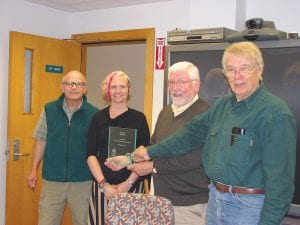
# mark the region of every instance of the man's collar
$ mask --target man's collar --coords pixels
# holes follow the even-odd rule
[[[179,115],[185,111],[195,102],[199,99],[199,97],[197,93],[192,100],[188,103],[182,106],[178,106],[180,107],[176,106],[173,102],[171,106],[171,107],[173,111],[174,115],[174,117],[178,116]]]

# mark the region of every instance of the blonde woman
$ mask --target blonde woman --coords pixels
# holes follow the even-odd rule
[[[103,98],[109,105],[94,115],[91,122],[88,136],[87,161],[94,178],[92,198],[90,206],[90,223],[97,225],[104,224],[105,215],[104,214],[108,198],[109,198],[117,192],[144,192],[143,177],[139,178],[138,175],[126,169],[114,172],[103,164],[108,156],[108,149],[109,127],[116,127],[136,129],[137,133],[136,146],[143,145],[148,146],[150,137],[149,130],[145,116],[143,113],[128,107],[127,103],[130,98],[130,81],[128,76],[122,71],[114,71],[106,77],[102,84]]]

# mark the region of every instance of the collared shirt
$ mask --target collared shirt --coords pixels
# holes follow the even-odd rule
[[[260,87],[249,97],[243,101],[237,102],[235,96],[232,94],[226,96],[217,101],[206,113],[195,117],[191,123],[184,130],[161,142],[148,148],[148,153],[151,158],[164,157],[171,157],[185,153],[199,146],[204,146],[203,160],[206,172],[209,178],[226,184],[251,188],[263,188],[265,191],[265,202],[261,212],[261,220],[259,224],[280,224],[281,220],[288,209],[290,203],[292,198],[294,189],[293,184],[294,178],[296,151],[296,122],[286,103],[269,93],[265,88],[262,81]],[[243,133],[232,135],[232,127],[244,129]]]
[[[174,116],[174,118],[186,111],[190,106],[196,102],[199,98],[198,94],[197,94],[193,97],[192,101],[182,106],[178,106],[173,103],[171,104],[171,108],[173,112]],[[153,179],[151,179],[150,188],[150,192],[153,196],[154,194],[154,186]]]
[[[199,97],[198,94],[194,96],[191,102],[188,103],[184,105],[179,107],[180,106],[176,106],[174,103],[171,105],[172,111],[173,109],[174,117],[175,117],[179,115],[188,109],[193,103],[197,101]]]
[[[43,110],[40,116],[35,129],[33,133],[32,137],[38,140],[41,140],[46,141],[47,131],[47,122],[45,110],[43,108]],[[66,102],[65,98],[64,97],[63,104],[63,109],[67,116],[68,116],[69,120],[70,121],[74,112],[76,112],[81,106],[83,102],[83,98],[80,105],[75,109],[73,109],[69,108]]]

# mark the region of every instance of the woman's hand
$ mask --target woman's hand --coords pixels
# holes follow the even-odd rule
[[[122,182],[118,185],[117,186],[117,192],[121,193],[125,193],[129,191],[131,188],[133,184],[133,182],[129,180],[124,180],[126,181]]]
[[[117,193],[117,191],[115,187],[109,184],[105,187],[105,190],[103,192],[105,196],[109,199],[115,194]]]
[[[127,156],[123,155],[125,156],[117,156],[106,159],[106,161],[104,163],[106,166],[114,171],[118,171],[124,168],[130,164],[130,162]]]

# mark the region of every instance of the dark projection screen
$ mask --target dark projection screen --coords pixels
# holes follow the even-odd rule
[[[263,76],[263,80],[269,91],[286,101],[294,114],[297,121],[298,132],[297,147],[297,160],[295,180],[295,191],[293,201],[297,208],[297,215],[300,216],[300,209],[296,206],[300,204],[300,125],[300,44],[300,39],[295,40],[265,41],[256,42],[263,54],[265,66]],[[167,45],[166,60],[166,65],[171,65],[176,62],[183,61],[189,61],[198,66],[201,78],[201,85],[200,96],[211,104],[216,99],[230,91],[226,81],[222,75],[221,59],[224,50],[229,43],[202,43],[204,44]],[[169,98],[167,90],[167,67],[165,73],[164,104],[169,104]]]

